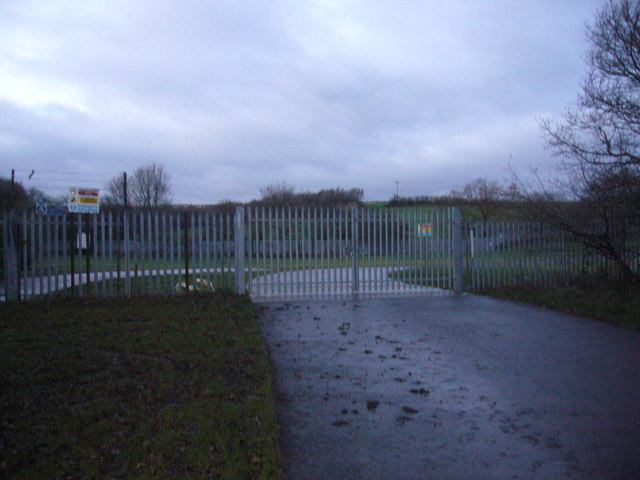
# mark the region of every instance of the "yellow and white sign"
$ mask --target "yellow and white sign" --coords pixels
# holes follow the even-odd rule
[[[72,187],[69,189],[68,206],[68,213],[78,213],[99,214],[99,189],[89,188]]]

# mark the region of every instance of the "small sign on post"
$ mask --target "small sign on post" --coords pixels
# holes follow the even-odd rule
[[[36,212],[40,215],[46,215],[48,212],[48,200],[44,197],[39,195],[36,199]]]
[[[99,189],[91,188],[83,188],[73,187],[69,189],[68,206],[68,213],[74,213],[99,214]]]
[[[432,225],[430,224],[419,224],[418,227],[418,236],[421,237],[431,237],[432,235]]]
[[[87,233],[83,232],[76,235],[76,248],[79,250],[86,250],[88,247],[88,238]]]

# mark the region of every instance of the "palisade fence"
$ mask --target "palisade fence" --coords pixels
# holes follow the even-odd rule
[[[342,293],[402,291],[433,292],[469,290],[478,292],[491,287],[529,285],[557,285],[581,274],[614,276],[618,273],[613,261],[586,248],[576,239],[548,225],[532,222],[462,221],[457,208],[423,209],[340,209],[239,207],[235,215],[207,212],[150,211],[104,212],[98,215],[77,214],[39,215],[33,210],[4,212],[0,232],[2,237],[0,263],[2,284],[0,294],[3,299],[29,299],[44,295],[101,296],[164,294],[227,289],[258,297]],[[636,225],[624,239],[625,253],[636,272],[640,266],[640,232]]]
[[[25,299],[41,295],[65,294],[70,295],[104,295],[164,294],[196,289],[233,288],[233,231],[232,218],[228,215],[147,211],[75,215],[39,215],[32,211],[5,214],[3,225],[3,272],[5,296],[11,298],[19,297]]]
[[[565,284],[579,277],[596,277],[610,279],[619,277],[619,268],[613,258],[605,256],[592,248],[588,248],[580,238],[550,225],[538,222],[510,221],[491,221],[467,220],[463,229],[465,256],[465,286],[468,290],[475,291],[507,286],[557,286]],[[640,225],[626,225],[624,231],[613,240],[626,261],[634,272],[640,272]],[[603,233],[607,226],[594,222],[583,230],[588,231],[595,237]]]

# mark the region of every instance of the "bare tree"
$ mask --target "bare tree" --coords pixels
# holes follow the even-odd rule
[[[482,219],[486,220],[493,216],[501,207],[504,200],[511,194],[509,189],[514,187],[503,187],[499,182],[482,178],[478,178],[464,185],[461,189],[456,189],[452,190],[451,195],[465,200],[479,211]]]
[[[632,269],[628,252],[628,232],[637,227],[640,220],[640,2],[628,0],[611,0],[597,13],[594,24],[587,30],[591,46],[586,58],[587,73],[576,103],[567,109],[560,121],[544,120],[541,125],[549,148],[563,159],[560,165],[563,181],[558,183],[573,202],[563,204],[556,202],[543,202],[544,195],[531,195],[531,189],[524,189],[525,195],[534,209],[549,222],[571,233],[589,247],[613,260],[618,266],[622,276],[629,280],[640,281],[640,273]]]
[[[339,207],[357,206],[362,205],[364,197],[364,193],[363,189],[359,188],[343,189],[339,187],[328,189],[323,189],[315,193],[308,194],[308,204],[324,207]]]
[[[155,163],[152,163],[136,169],[133,175],[129,177],[129,181],[125,180],[125,175],[119,175],[113,178],[106,184],[105,188],[107,192],[104,201],[105,205],[122,206],[129,205],[144,208],[153,208],[170,205],[172,200],[171,185],[170,176],[163,166]]]
[[[291,205],[296,197],[295,190],[295,186],[289,184],[285,181],[278,183],[272,183],[260,189],[261,198],[261,202],[267,205],[274,206],[282,206]]]
[[[637,1],[621,0],[612,0],[598,13],[594,25],[587,30],[592,45],[587,57],[587,74],[576,104],[566,110],[562,122],[557,123],[546,120],[542,125],[549,144],[555,152],[569,159],[597,166],[638,166],[640,162],[640,85],[640,5]]]
[[[155,163],[152,163],[136,169],[131,180],[131,195],[133,203],[137,206],[144,208],[154,208],[171,204],[172,198],[170,176],[163,166]]]
[[[131,197],[131,187],[129,183],[125,181],[125,175],[119,175],[114,177],[107,183],[105,188],[107,193],[103,202],[107,205],[124,206],[128,204]]]

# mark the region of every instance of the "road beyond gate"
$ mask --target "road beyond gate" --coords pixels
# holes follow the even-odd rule
[[[638,478],[640,463],[640,337],[638,333],[587,320],[513,303],[466,294],[440,297],[404,297],[262,304],[260,321],[276,370],[277,399],[287,476],[292,479],[461,479],[593,479],[626,480]]]

